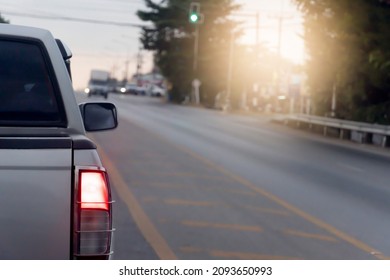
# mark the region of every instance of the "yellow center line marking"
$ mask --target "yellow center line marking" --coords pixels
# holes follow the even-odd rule
[[[284,230],[284,233],[290,235],[301,237],[305,238],[314,239],[331,242],[337,242],[339,241],[335,238],[331,236],[325,235],[308,233],[290,229],[286,229],[288,230]]]
[[[106,168],[109,170],[109,175],[113,186],[127,206],[131,215],[145,238],[152,247],[160,259],[167,260],[175,260],[178,258],[171,249],[166,241],[158,231],[141,207],[136,198],[132,193],[117,169],[101,147],[97,145],[99,149],[99,153],[103,160]]]
[[[261,232],[264,230],[261,227],[257,226],[238,225],[236,224],[228,224],[214,223],[199,221],[193,221],[185,220],[187,221],[182,221],[181,224],[186,226],[193,227],[210,228],[231,230],[240,231]]]
[[[165,199],[164,202],[165,204],[176,205],[195,206],[216,206],[220,203],[217,202],[203,201],[179,200],[181,199]]]

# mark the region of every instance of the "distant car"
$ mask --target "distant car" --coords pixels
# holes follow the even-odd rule
[[[125,87],[126,92],[130,93],[131,94],[137,94],[138,92],[138,86],[135,84],[127,84]]]
[[[163,88],[157,85],[150,85],[146,90],[147,95],[154,97],[164,97],[166,94],[166,90]]]
[[[122,93],[125,94],[127,93],[135,95],[145,95],[146,90],[144,88],[132,83],[130,83],[123,86],[120,89],[121,94]]]

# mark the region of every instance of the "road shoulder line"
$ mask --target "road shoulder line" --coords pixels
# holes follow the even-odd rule
[[[161,234],[158,231],[140,205],[137,200],[128,187],[126,183],[113,163],[108,157],[102,148],[97,144],[99,151],[105,166],[109,172],[109,176],[112,182],[113,186],[127,206],[130,214],[139,228],[142,233],[144,237],[154,250],[161,260],[176,260],[177,257]],[[96,143],[98,141],[93,141]]]

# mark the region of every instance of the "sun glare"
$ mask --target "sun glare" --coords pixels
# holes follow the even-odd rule
[[[241,17],[236,19],[244,23],[241,26],[244,33],[238,42],[248,45],[254,45],[258,42],[272,52],[276,54],[280,53],[281,56],[297,64],[303,64],[306,57],[304,43],[302,37],[303,32],[302,15],[291,1],[285,0],[273,1],[273,2],[262,0],[242,0],[237,2],[242,4],[241,12],[249,15],[244,18]],[[258,13],[258,18],[259,22],[256,22],[256,13]],[[252,14],[255,16],[250,16]]]

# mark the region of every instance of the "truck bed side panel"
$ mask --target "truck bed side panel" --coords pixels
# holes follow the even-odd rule
[[[43,149],[38,146],[26,149],[0,149],[0,259],[70,259],[71,221],[72,152],[71,148],[47,148]]]

